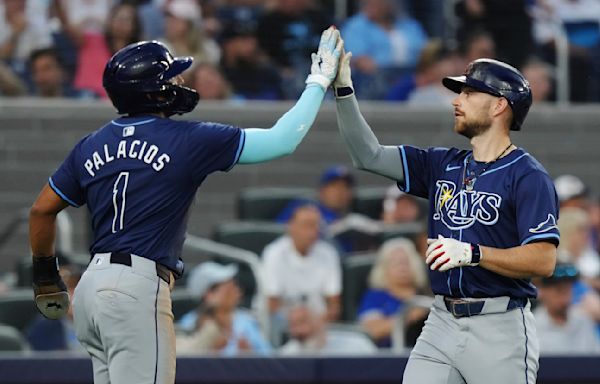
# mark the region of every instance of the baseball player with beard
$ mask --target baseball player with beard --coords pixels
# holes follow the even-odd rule
[[[199,100],[194,90],[181,86],[180,74],[192,65],[192,57],[174,58],[163,44],[152,41],[132,44],[117,52],[106,65],[103,78],[104,87],[121,117],[113,120],[78,143],[42,190],[30,211],[30,240],[33,257],[33,275],[35,299],[38,308],[46,317],[57,318],[66,313],[70,302],[65,285],[59,276],[54,247],[56,214],[69,205],[76,207],[88,204],[95,236],[90,249],[92,259],[74,293],[73,310],[77,337],[92,357],[95,384],[173,383],[175,379],[175,338],[170,293],[175,278],[183,273],[183,263],[179,257],[184,239],[189,208],[199,186],[208,175],[217,171],[227,171],[235,165],[265,162],[293,152],[313,123],[328,87],[335,77],[342,47],[338,31],[332,27],[322,33],[318,52],[312,55],[313,62],[305,90],[296,104],[270,129],[242,129],[224,124],[170,120],[169,116],[192,111]]]
[[[351,54],[343,52],[338,75],[334,83],[339,128],[356,167],[396,180],[401,191],[429,199],[428,248],[425,255],[435,300],[423,330],[409,358],[402,383],[408,384],[511,383],[535,384],[537,375],[539,349],[529,300],[536,297],[536,289],[529,280],[535,276],[550,276],[554,270],[559,235],[557,227],[558,203],[552,180],[539,162],[523,149],[513,145],[509,132],[520,130],[532,101],[529,84],[519,71],[505,63],[489,59],[478,59],[469,64],[463,76],[445,78],[442,84],[459,95],[454,100],[454,131],[470,140],[471,150],[381,145],[360,113],[353,89],[349,65]]]

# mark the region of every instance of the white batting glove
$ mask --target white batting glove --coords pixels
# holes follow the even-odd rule
[[[346,52],[344,49],[340,58],[340,62],[337,76],[334,81],[333,85],[335,89],[343,88],[348,87],[353,89],[353,84],[351,76],[350,59],[351,61],[352,53],[350,52]],[[347,97],[351,95],[343,96],[335,95],[339,98]]]
[[[478,257],[474,261],[473,252],[473,248],[479,246],[456,240],[457,239],[448,238],[438,235],[438,239],[428,239],[427,242],[429,245],[426,254],[426,262],[430,267],[431,270],[438,270],[443,272],[455,267],[472,266],[478,265],[481,259],[479,250],[477,250]]]
[[[322,33],[317,53],[311,55],[312,62],[311,71],[306,80],[306,85],[317,84],[326,91],[336,77],[339,64],[339,58],[343,48],[343,40],[341,40],[339,31],[333,25]]]

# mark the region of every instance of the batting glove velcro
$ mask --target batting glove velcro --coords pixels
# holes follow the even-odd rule
[[[471,266],[475,266],[479,264],[480,260],[480,253],[479,246],[438,235],[438,239],[427,239],[428,247],[426,254],[426,262],[430,267],[431,270],[438,270],[443,272],[456,267]]]
[[[339,30],[332,26],[323,32],[321,38],[317,53],[311,55],[312,62],[311,71],[306,80],[306,85],[317,84],[325,90],[331,85],[337,74],[340,55],[343,49],[343,42],[340,37]]]
[[[65,315],[68,311],[70,302],[66,286],[59,274],[56,256],[49,256],[45,257],[33,257],[33,283],[34,297],[37,308],[42,315],[50,319],[58,319]]]

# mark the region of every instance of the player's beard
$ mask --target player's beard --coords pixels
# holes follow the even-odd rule
[[[455,120],[455,124],[454,128],[455,132],[459,133],[469,139],[483,134],[489,130],[491,126],[492,120],[487,116],[479,116],[476,118],[467,119],[465,115],[462,115],[463,118]]]

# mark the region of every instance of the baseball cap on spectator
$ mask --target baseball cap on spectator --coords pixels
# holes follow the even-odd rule
[[[166,13],[175,17],[195,22],[200,22],[202,17],[201,10],[197,3],[191,0],[171,0],[166,7]]]
[[[405,196],[409,197],[411,195],[408,195],[403,192],[394,184],[387,189],[383,202],[383,208],[384,212],[393,212],[396,208],[396,201],[401,198]]]
[[[554,271],[552,275],[541,279],[541,283],[544,285],[549,285],[556,284],[561,282],[568,281],[573,282],[579,280],[579,272],[576,266],[570,263],[557,263]]]
[[[320,180],[320,186],[323,186],[337,180],[345,180],[349,185],[353,186],[355,181],[353,176],[348,168],[344,166],[336,165],[338,166],[333,166],[326,169],[322,174]]]
[[[586,186],[581,179],[573,175],[567,174],[556,177],[554,181],[555,188],[560,202],[562,202],[573,199],[587,196],[588,191]]]
[[[216,285],[226,282],[234,278],[238,272],[238,266],[234,264],[225,265],[210,261],[200,264],[193,268],[187,280],[186,288],[193,297],[203,297],[206,292]]]
[[[255,22],[250,21],[248,22],[232,22],[224,25],[223,29],[220,35],[220,41],[223,42],[228,41],[234,38],[239,37],[256,36],[257,26]]]

